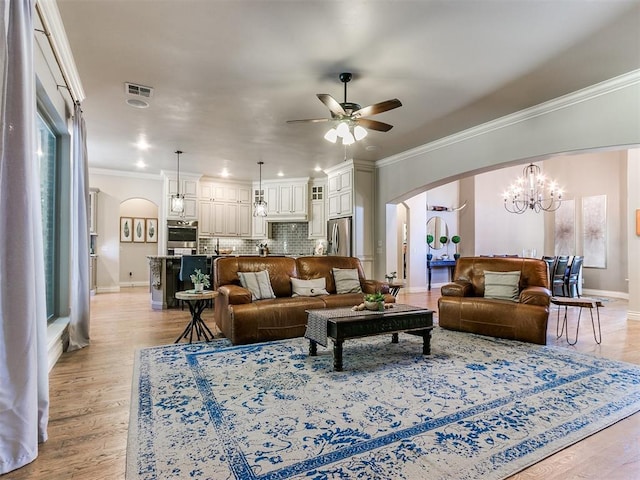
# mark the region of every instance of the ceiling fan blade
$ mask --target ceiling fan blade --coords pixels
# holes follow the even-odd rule
[[[333,119],[325,118],[319,118],[317,119],[305,119],[293,120],[289,120],[285,123],[312,123],[327,122]]]
[[[317,94],[317,96],[329,109],[333,114],[338,115],[346,115],[346,113],[342,106],[332,96],[328,94]]]
[[[393,99],[381,102],[359,109],[351,115],[356,118],[369,116],[377,114],[397,108],[403,105],[398,99]]]
[[[375,120],[359,118],[356,121],[359,125],[365,128],[378,131],[386,132],[390,130],[394,126],[381,122]]]

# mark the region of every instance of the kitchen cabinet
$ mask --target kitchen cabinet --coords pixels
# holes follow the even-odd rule
[[[218,182],[212,182],[204,181],[200,183],[200,189],[199,200],[204,201],[211,201],[237,203],[242,203],[251,204],[251,187],[247,184],[238,184]]]
[[[90,295],[95,295],[97,286],[97,256],[91,254],[89,263],[90,269],[90,273],[89,277],[90,285]]]
[[[97,218],[98,198],[99,189],[95,188],[90,188],[89,197],[89,215],[90,219],[89,228],[90,234],[98,234],[97,222]]]
[[[165,194],[166,202],[165,206],[166,218],[171,219],[190,219],[195,220],[198,216],[198,186],[199,176],[188,174],[180,174],[179,193],[184,196],[184,212],[180,214],[171,213],[171,197],[178,193],[178,187],[177,174],[173,172],[169,173],[162,172],[165,176],[164,190]]]
[[[310,206],[308,228],[310,238],[318,239],[316,238],[326,239],[327,217],[327,201],[325,193],[327,187],[326,183],[314,181],[310,187]]]
[[[328,186],[328,219],[348,216],[352,216],[353,255],[360,259],[367,279],[373,276],[374,246],[374,215],[371,206],[375,204],[375,174],[374,167],[368,162],[353,160],[349,160],[326,170]]]
[[[298,179],[287,182],[263,182],[265,193],[265,200],[267,203],[267,215],[270,219],[298,221],[306,221],[308,209],[308,178]]]
[[[328,198],[328,217],[329,219],[353,215],[353,166],[348,166],[340,165],[339,168],[328,173],[328,190],[327,194]]]
[[[247,184],[238,184],[215,182],[200,182],[199,211],[199,237],[211,236],[218,237],[252,237],[251,187]]]

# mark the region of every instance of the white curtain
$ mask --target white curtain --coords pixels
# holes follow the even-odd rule
[[[85,125],[80,105],[76,103],[73,121],[73,151],[72,174],[72,240],[71,301],[71,312],[69,328],[69,351],[79,349],[89,345],[90,310],[89,251],[89,207],[88,162],[87,158]]]
[[[49,404],[46,335],[47,323],[43,244],[41,218],[39,171],[35,153],[35,83],[33,55],[33,26],[34,0],[0,0],[0,53],[2,59],[0,163],[0,277],[0,473],[11,471],[34,460],[38,452],[38,442],[46,441]]]

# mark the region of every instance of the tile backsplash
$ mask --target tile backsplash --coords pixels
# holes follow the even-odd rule
[[[271,255],[312,255],[315,247],[316,241],[308,238],[308,222],[271,222],[271,238],[267,239],[238,239],[226,237],[214,238],[200,238],[199,243],[199,254],[213,254],[218,241],[220,249],[232,249],[233,254],[244,255],[253,255],[258,253],[257,249],[258,243],[267,244]]]

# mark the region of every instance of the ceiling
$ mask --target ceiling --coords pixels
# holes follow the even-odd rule
[[[226,167],[232,180],[258,180],[257,161],[264,161],[263,178],[321,176],[314,168],[328,168],[348,157],[376,161],[485,122],[640,68],[640,1],[600,0],[475,0],[346,0],[170,0],[58,0],[58,6],[86,95],[82,105],[87,127],[89,166],[94,168],[153,173],[176,169],[175,149],[183,150],[180,170],[218,177]],[[343,102],[343,87],[338,77],[340,72],[353,72],[353,79],[348,85],[348,100],[364,106],[392,98],[399,98],[404,106],[370,118],[394,125],[388,133],[371,131],[365,139],[346,149],[323,139],[329,123],[287,124],[287,120],[331,116],[315,94],[326,93]],[[154,88],[147,109],[134,108],[126,104],[125,81]],[[135,146],[142,135],[150,146],[145,152]],[[147,165],[143,170],[135,166],[140,159]]]

